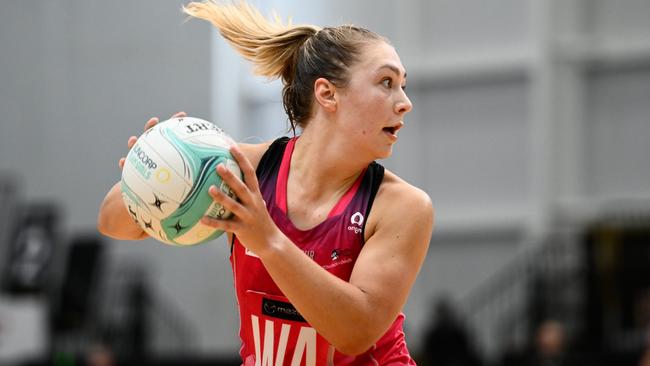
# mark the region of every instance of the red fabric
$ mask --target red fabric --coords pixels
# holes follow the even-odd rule
[[[299,365],[312,366],[343,365],[350,366],[373,365],[415,365],[407,349],[402,328],[404,317],[401,313],[380,340],[365,353],[355,357],[347,356],[338,352],[306,322],[284,296],[269,275],[260,259],[250,252],[235,238],[231,257],[231,261],[240,316],[240,336],[242,344],[240,351],[243,366]],[[280,229],[307,255],[331,273],[344,280],[349,280],[355,262],[363,246],[363,222],[367,214],[370,188],[365,183],[366,170],[335,206],[326,220],[309,230],[300,230],[293,225],[286,213],[286,185],[295,138],[287,142],[286,149],[274,152],[280,164],[268,164],[276,172],[258,171],[258,177],[266,177],[260,180],[260,188],[271,216]]]

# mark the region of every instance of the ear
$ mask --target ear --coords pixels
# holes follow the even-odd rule
[[[324,108],[328,111],[332,112],[336,110],[337,103],[335,97],[336,90],[336,86],[326,79],[321,77],[314,81],[314,90],[315,100]]]

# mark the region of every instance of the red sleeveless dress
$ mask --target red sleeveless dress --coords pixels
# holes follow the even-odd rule
[[[385,334],[365,353],[355,356],[349,356],[339,353],[307,323],[282,293],[273,281],[259,258],[245,248],[235,236],[232,246],[231,261],[239,310],[242,366],[270,366],[293,365],[317,366],[338,365],[415,365],[407,349],[402,328],[405,315],[400,313]],[[347,281],[364,242],[364,225],[384,172],[383,167],[373,161],[331,211],[326,220],[310,230],[301,230],[295,227],[287,216],[287,180],[292,152],[297,138],[289,139],[285,137],[275,141],[261,159],[257,172],[260,188],[270,214],[277,226],[308,256],[334,275]]]

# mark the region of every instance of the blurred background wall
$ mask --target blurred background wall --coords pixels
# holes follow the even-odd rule
[[[560,280],[569,297],[550,293],[564,304],[550,314],[565,320],[569,333],[577,338],[586,325],[576,319],[588,297],[589,251],[585,245],[586,227],[604,217],[646,217],[650,203],[650,2],[643,0],[502,0],[316,1],[254,1],[267,15],[274,9],[296,22],[329,25],[352,23],[373,29],[392,40],[408,72],[408,93],[414,104],[393,156],[383,164],[430,194],[437,211],[437,224],[426,261],[406,307],[408,340],[414,353],[425,353],[426,334],[435,319],[434,304],[445,298],[457,304],[482,353],[495,357],[508,342],[523,343],[534,323],[519,321],[528,303],[532,268],[545,261],[566,271],[574,281]],[[125,317],[114,303],[130,308],[120,294],[124,283],[144,283],[148,296],[147,346],[154,355],[191,354],[208,357],[216,355],[236,356],[238,323],[225,240],[180,250],[151,241],[119,242],[95,236],[96,212],[104,194],[119,177],[118,159],[126,154],[127,137],[139,134],[149,116],[167,117],[178,111],[217,122],[241,142],[262,141],[284,134],[287,126],[280,101],[280,84],[251,76],[250,69],[205,22],[184,22],[180,2],[144,0],[128,3],[61,0],[4,2],[0,14],[0,175],[4,183],[5,244],[0,256],[7,269],[13,260],[11,246],[18,236],[11,224],[47,207],[57,219],[52,232],[59,246],[49,258],[51,279],[63,289],[73,244],[93,243],[101,246],[104,264],[93,287],[100,288],[95,312],[103,320]],[[8,310],[20,300],[29,305],[35,334],[46,334],[52,326],[39,315],[52,309],[43,303],[42,291],[25,297],[3,296]],[[79,329],[66,341],[37,338],[30,352],[45,355],[54,347],[64,354],[80,352],[94,342],[79,343]],[[21,351],[4,349],[0,341],[0,357],[20,357]],[[639,346],[638,336],[626,332],[634,347]],[[506,341],[494,336],[505,332],[514,336]]]

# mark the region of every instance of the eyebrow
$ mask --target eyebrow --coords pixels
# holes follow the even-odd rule
[[[381,66],[378,69],[387,68],[391,70],[395,73],[399,75],[401,75],[402,74],[400,70],[396,67],[393,65],[389,64],[385,64]],[[405,70],[402,76],[406,79],[407,78],[407,74]]]

